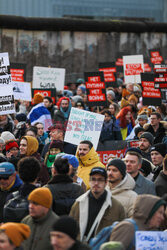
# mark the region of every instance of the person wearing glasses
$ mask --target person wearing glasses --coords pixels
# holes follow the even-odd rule
[[[3,162],[1,163],[0,164],[0,222],[3,222],[3,208],[9,194],[18,190],[23,183],[22,181],[16,173],[15,168],[13,164],[8,162]]]
[[[89,190],[78,198],[72,207],[70,212],[70,216],[71,216],[78,222],[79,226],[79,233],[78,238],[80,241],[89,242],[89,240],[97,234],[100,230],[116,221],[122,221],[125,217],[125,212],[123,207],[120,202],[111,196],[111,192],[106,189],[107,181],[107,172],[104,168],[100,167],[95,167],[90,171],[89,178],[90,186],[90,190]]]

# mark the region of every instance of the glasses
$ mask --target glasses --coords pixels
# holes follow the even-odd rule
[[[96,179],[97,178],[92,178],[89,180],[93,183],[98,182],[98,183],[102,183],[106,181],[105,180],[104,178],[100,178]]]
[[[8,180],[10,176],[0,176],[0,180],[3,179],[4,180]]]

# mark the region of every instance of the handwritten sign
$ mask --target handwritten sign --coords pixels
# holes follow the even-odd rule
[[[13,80],[12,85],[13,85],[14,99],[16,100],[31,101],[31,84],[27,82],[14,82]]]
[[[43,89],[50,88],[55,88],[59,91],[64,90],[65,73],[65,69],[63,68],[57,68],[39,67],[35,66],[33,69],[33,88],[39,88]]]
[[[4,53],[0,53],[0,84],[10,84],[11,82],[10,66],[8,53],[6,52]]]
[[[164,232],[160,231],[136,231],[136,250],[166,250],[167,248],[167,233],[165,230]]]
[[[13,86],[11,85],[0,85],[0,115],[10,114],[15,113],[14,96],[13,90]]]
[[[127,84],[130,83],[141,83],[141,78],[140,74],[144,72],[144,68],[143,55],[134,55],[130,56],[123,56],[124,74],[125,83]]]
[[[88,140],[92,142],[96,150],[98,143],[103,123],[104,119],[104,115],[99,114],[75,108],[72,108],[70,114],[68,122],[64,141],[77,145],[83,140]]]

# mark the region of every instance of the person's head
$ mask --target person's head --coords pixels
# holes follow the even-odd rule
[[[13,164],[8,162],[3,162],[1,163],[0,164],[0,183],[1,189],[5,190],[15,181],[16,177],[16,173],[15,168]]]
[[[90,151],[93,146],[92,142],[85,140],[86,141],[81,141],[79,145],[78,146],[78,153],[80,157],[84,156]]]
[[[39,93],[35,94],[33,98],[34,104],[38,104],[43,102],[43,95]]]
[[[33,126],[31,126],[31,127],[27,129],[25,135],[35,137],[37,137],[38,132],[37,131],[37,127]]]
[[[26,122],[27,121],[27,117],[26,114],[22,113],[20,113],[16,115],[15,119],[16,121],[15,122],[16,124],[20,122]]]
[[[41,166],[39,161],[34,157],[25,157],[21,159],[20,159],[18,163],[18,170],[19,176],[25,184],[26,183],[34,183],[37,179],[39,173],[41,169]]]
[[[10,140],[16,140],[15,136],[10,132],[8,131],[4,131],[3,133],[2,131],[1,137],[5,142],[5,143]]]
[[[52,170],[52,175],[60,174],[65,175],[67,175],[69,172],[69,166],[68,159],[64,159],[60,156],[61,157],[56,158],[53,165]]]
[[[108,90],[107,93],[107,100],[112,101],[115,99],[115,92],[112,90]]]
[[[139,139],[139,147],[141,151],[147,152],[149,151],[151,146],[153,145],[154,139],[153,135],[149,132],[146,132],[142,133],[142,134]]]
[[[56,124],[48,128],[51,141],[56,140],[63,140],[64,136],[64,129],[63,125],[59,124]]]
[[[145,177],[147,177],[151,172],[152,174],[152,166],[153,166],[151,162],[148,160],[143,158],[142,161],[142,165],[139,171],[140,171],[140,175],[141,174]]]
[[[156,166],[161,166],[164,158],[166,154],[166,144],[162,143],[157,143],[159,144],[154,144],[151,148],[151,157],[152,163]]]
[[[59,153],[63,152],[63,145],[64,145],[63,141],[59,140],[55,140],[51,141],[51,142],[49,146],[49,154],[51,155],[55,155]]]
[[[37,128],[37,136],[42,136],[44,133],[44,127],[43,123],[37,122],[37,124],[36,122],[34,126]]]
[[[81,85],[77,87],[77,89],[76,94],[82,96],[84,95],[86,91],[86,87],[83,85]]]
[[[31,193],[30,193],[28,197],[29,205],[29,213],[32,218],[37,219],[44,217],[48,212],[52,205],[52,201],[53,199],[51,191],[48,188],[42,187],[34,189]]]
[[[23,136],[20,141],[20,155],[23,156],[30,156],[37,152],[39,145],[38,141],[35,137],[29,136]]]
[[[5,148],[5,142],[3,138],[1,136],[0,139],[0,153],[2,153]]]
[[[159,124],[161,120],[161,114],[157,112],[152,112],[150,116],[150,124],[154,127],[160,126],[159,125]]]
[[[107,168],[108,182],[111,183],[112,187],[116,186],[117,185],[123,180],[126,175],[126,166],[124,162],[120,159],[114,159],[112,160],[108,163]]]
[[[107,184],[107,171],[103,168],[99,167],[95,167],[93,168],[92,168],[89,175],[90,175],[90,189],[92,193],[95,197],[96,198],[100,197],[104,192],[105,188]]]
[[[84,111],[85,107],[84,102],[82,101],[78,101],[75,103],[75,107],[79,109],[83,109]]]
[[[127,173],[131,174],[132,177],[134,177],[138,175],[139,171],[139,170],[141,167],[142,162],[142,158],[140,154],[138,152],[132,151],[128,151],[125,156],[125,161],[127,172]]]
[[[50,232],[51,244],[54,250],[59,250],[57,249],[65,250],[70,249],[75,242],[78,234],[79,232],[79,228],[77,223],[72,217],[65,215],[61,217],[53,224],[52,231]]]
[[[0,226],[0,249],[3,250],[13,250],[22,245],[20,244],[30,236],[30,229],[28,225],[22,223],[18,223],[8,222],[9,223],[5,223]]]
[[[137,120],[141,127],[143,127],[144,124],[148,122],[148,118],[147,114],[140,114],[137,116]]]
[[[53,105],[53,101],[51,97],[47,96],[46,95],[43,99],[44,106],[47,108],[49,108]]]
[[[137,127],[134,129],[135,135],[136,138],[140,138],[140,137],[145,131],[143,127]]]
[[[63,99],[60,104],[60,106],[65,113],[68,109],[69,105],[69,100],[67,99]]]
[[[19,148],[18,143],[16,141],[10,140],[12,141],[7,141],[5,146],[6,154],[7,158],[11,158],[12,156],[17,157],[18,156]]]
[[[79,165],[79,162],[76,156],[70,154],[66,154],[61,157],[64,159],[68,159],[69,167],[69,173],[68,173],[71,177],[75,177],[73,176],[75,175]]]
[[[112,116],[111,112],[108,110],[104,110],[101,114],[105,116],[104,118],[104,122],[109,122],[111,120]]]

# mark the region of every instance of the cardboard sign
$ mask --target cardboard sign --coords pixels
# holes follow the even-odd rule
[[[10,69],[12,80],[13,81],[25,82],[26,80],[26,64],[20,63],[11,63],[10,68]]]
[[[72,108],[70,114],[67,125],[64,141],[77,145],[83,140],[88,140],[92,142],[94,146],[95,150],[96,150],[98,143],[103,123],[104,119],[104,115],[99,114],[92,112],[75,108]]]
[[[16,82],[12,81],[12,83],[11,83],[13,87],[14,99],[17,100],[31,101],[31,84],[27,82]]]
[[[106,91],[104,79],[103,72],[89,72],[91,73],[86,72],[85,75],[86,87],[87,93],[88,105],[91,106],[104,106],[107,104]]]
[[[125,83],[127,84],[130,83],[141,83],[141,78],[140,74],[144,72],[144,68],[143,55],[134,55],[130,56],[123,56],[124,74]]]
[[[141,250],[145,249],[150,250],[166,250],[167,248],[167,232],[165,231],[137,231],[135,232],[136,242],[136,250]]]
[[[39,67],[35,66],[33,69],[33,88],[38,88],[42,89],[51,88],[55,88],[59,91],[63,91],[64,89],[65,73],[65,69],[63,68],[57,68]]]
[[[117,83],[116,68],[115,62],[110,62],[112,63],[99,63],[99,69],[100,73],[102,71],[104,75],[104,80],[107,88],[108,87],[118,87]]]
[[[9,57],[7,52],[3,53],[0,53],[0,84],[10,84],[11,82],[11,77],[10,68]]]
[[[40,89],[32,89],[32,95],[34,98],[34,95],[38,93],[43,95],[44,97],[47,96],[51,97],[53,101],[54,105],[55,104],[56,98],[56,89],[44,89],[46,90]],[[33,104],[33,99],[32,102]]]
[[[154,74],[150,73],[143,73],[141,74],[142,88],[142,93],[143,101],[143,105],[147,105],[160,106],[161,104],[161,93],[159,89],[155,89],[154,86]]]
[[[13,91],[13,87],[10,83],[9,85],[0,85],[0,115],[10,114],[15,113],[14,95]]]
[[[162,64],[164,61],[162,56],[161,51],[160,49],[150,49],[149,52],[150,58],[150,62],[151,60],[152,65],[158,64]]]

